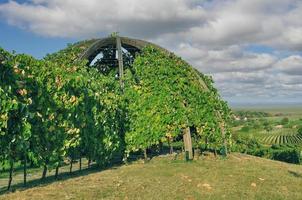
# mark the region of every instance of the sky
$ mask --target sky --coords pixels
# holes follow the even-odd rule
[[[222,97],[232,105],[293,104],[302,106],[302,0],[296,0],[109,0],[9,0],[0,0],[0,47],[10,51],[14,50],[18,53],[24,53],[32,55],[37,58],[43,58],[47,53],[51,53],[66,47],[66,44],[85,39],[106,37],[113,32],[117,32],[121,35],[151,41],[176,53],[202,72],[213,77],[215,85]]]

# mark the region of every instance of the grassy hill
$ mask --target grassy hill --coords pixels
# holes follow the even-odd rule
[[[144,164],[142,160],[131,164],[115,167],[98,172],[92,172],[62,180],[54,182],[45,183],[38,186],[21,191],[18,190],[13,193],[1,195],[0,200],[29,199],[35,200],[46,199],[151,199],[239,199],[302,199],[302,166],[284,163],[241,154],[234,153],[227,159],[208,157],[201,160],[186,163],[180,160],[175,160],[170,156],[153,158],[150,162]]]

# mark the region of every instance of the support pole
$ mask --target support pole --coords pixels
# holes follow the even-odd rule
[[[221,122],[220,125],[221,130],[222,134],[223,142],[224,150],[223,155],[226,156],[228,155],[227,142],[225,132],[225,126],[223,122]],[[219,115],[220,117],[222,116],[220,115]]]
[[[27,182],[27,156],[25,153],[24,158],[23,169],[24,175],[23,173],[24,177],[24,184],[23,182],[24,188],[26,186]]]
[[[186,160],[192,160],[193,158],[192,142],[190,130],[190,128],[188,127],[184,129],[183,139],[184,143],[185,151],[185,156]]]
[[[122,50],[121,39],[118,35],[116,38],[116,43],[118,54],[118,59],[119,71],[119,75],[120,83],[122,90],[124,87],[124,77],[123,62],[123,57]]]

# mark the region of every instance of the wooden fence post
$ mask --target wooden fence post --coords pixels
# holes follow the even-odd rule
[[[190,128],[188,127],[184,129],[183,139],[184,143],[185,151],[185,156],[186,160],[192,160],[193,158],[192,142],[190,130]]]

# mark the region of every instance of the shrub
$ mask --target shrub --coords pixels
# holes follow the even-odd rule
[[[282,125],[285,125],[289,123],[289,119],[286,117],[282,119],[281,122]]]
[[[274,160],[277,160],[285,162],[297,164],[301,163],[302,159],[301,154],[301,150],[298,146],[290,145],[272,145],[271,149],[273,150],[270,153],[270,158]]]
[[[249,132],[250,129],[249,126],[243,126],[240,130],[240,131],[245,132]]]
[[[247,135],[244,136],[236,134],[232,136],[234,137],[233,138],[234,142],[231,147],[231,151],[236,152],[247,153],[253,155],[255,154],[251,154],[251,151],[253,151],[253,149],[256,149],[260,147],[261,146],[256,139]]]
[[[285,162],[290,163],[298,164],[302,163],[302,151],[301,146],[295,145],[283,145],[275,144],[270,147],[262,145],[254,138],[248,136],[234,135],[233,134],[234,143],[231,147],[231,151],[237,152],[246,153],[250,155],[276,160]]]
[[[271,159],[276,160],[283,161],[285,162],[298,164],[301,163],[301,158],[300,151],[297,150],[299,149],[288,149],[284,150],[282,149],[280,150],[276,150],[272,152]]]

